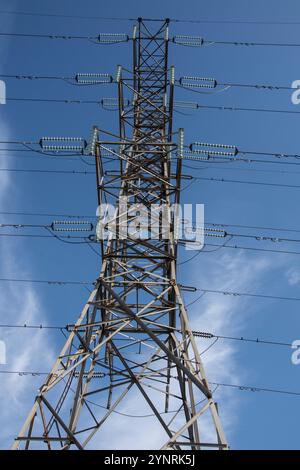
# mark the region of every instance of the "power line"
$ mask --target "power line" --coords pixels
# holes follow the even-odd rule
[[[21,325],[5,324],[0,324],[0,328],[20,329],[29,329],[27,330],[34,329],[42,330],[45,329],[49,329],[60,330],[67,329],[67,326],[53,326],[38,324],[40,325],[29,325],[25,324]]]
[[[31,228],[41,228],[49,230],[50,229],[54,231],[70,231],[77,232],[81,231],[88,232],[92,231],[94,227],[93,223],[89,221],[53,221],[52,223],[47,225],[41,224],[35,224],[13,223],[0,223],[0,228],[12,228],[16,229]]]
[[[96,36],[69,35],[53,34],[22,33],[16,33],[0,32],[0,38],[10,37],[17,38],[45,39],[56,40],[67,40],[65,41],[74,40],[84,40],[89,41],[95,44],[102,45],[112,45],[128,42],[130,38],[126,34],[118,33],[101,33]]]
[[[263,173],[292,174],[299,174],[300,171],[281,169],[283,170],[249,168],[236,167],[235,163],[257,164],[255,163],[281,165],[292,165],[300,166],[300,162],[290,162],[266,160],[256,159],[230,158],[220,161],[219,157],[209,156],[207,160],[189,159],[187,156],[182,159],[187,160],[195,161],[198,166],[194,166],[187,164],[183,164],[183,167],[198,170],[220,169],[228,171],[256,172]],[[15,158],[27,160],[28,159],[41,160],[41,158],[55,161],[59,163],[64,162],[72,162],[85,163],[80,159],[91,157],[88,155],[84,155],[76,154],[76,156],[64,154],[60,154],[58,155],[34,151],[34,154],[20,154],[14,155],[10,153],[8,155],[0,154],[0,158]],[[109,164],[113,164],[117,160],[106,156],[102,156],[102,160],[110,160],[110,162],[106,164],[106,169]],[[226,163],[232,163],[234,167],[227,167]],[[201,164],[209,165],[209,167],[205,166],[199,166],[199,162]],[[19,149],[20,152],[26,152],[26,150]],[[212,161],[210,160],[217,160],[217,162]],[[7,148],[6,151],[11,152]],[[2,150],[0,147],[0,153]],[[19,151],[16,148],[15,151]],[[93,164],[89,165],[93,167]]]
[[[185,36],[174,36],[172,39],[174,44],[181,46],[188,47],[201,47],[207,45],[216,45],[243,46],[250,47],[254,46],[277,47],[300,47],[300,43],[293,43],[271,42],[266,42],[244,41],[233,41],[219,40],[205,39],[201,37]]]
[[[7,152],[28,152],[28,149],[12,148],[0,148],[1,153],[2,152],[6,151]],[[17,142],[20,143],[22,142]],[[1,141],[0,143],[2,143]]]
[[[4,168],[0,168],[0,171],[5,172],[33,173],[64,174],[70,174],[91,175],[95,175],[95,171],[91,171],[65,170],[56,170],[30,169],[26,169]]]
[[[89,217],[92,218],[96,218],[96,216],[90,215],[67,214],[59,213],[49,213],[29,212],[24,212],[26,211],[20,212],[0,211],[1,216],[2,215],[17,215],[28,216],[49,217],[55,217],[76,218],[85,218]]]
[[[29,37],[27,38],[52,39],[58,39],[71,40],[75,39],[88,40],[96,40],[98,36],[92,36],[68,35],[48,34],[26,33],[18,33],[0,32],[0,37],[17,37],[22,38]]]
[[[275,295],[261,294],[245,292],[231,291],[225,290],[207,289],[199,288],[195,288],[195,291],[199,291],[205,293],[213,293],[237,297],[244,296],[249,297],[262,298],[275,300],[294,301],[300,301],[300,297],[296,297],[280,296]]]
[[[228,236],[232,238],[237,238],[235,237],[241,238],[245,238],[254,239],[258,241],[265,241],[280,242],[284,242],[299,243],[300,239],[295,239],[270,236],[268,235],[262,235],[246,234],[232,233],[226,232],[226,236]]]
[[[300,22],[294,21],[285,21],[243,20],[230,20],[204,19],[184,19],[170,18],[170,22],[181,23],[208,24],[238,24],[261,25],[299,25]],[[107,21],[136,21],[138,18],[111,17],[98,16],[76,15],[45,13],[15,11],[14,11],[1,10],[0,13],[3,14],[7,14],[27,16],[50,17],[62,18],[67,19],[93,20],[100,21],[98,20]],[[153,18],[152,21],[160,21],[160,18]]]
[[[0,140],[0,144],[12,144],[26,145],[35,145],[39,144],[39,142],[29,141],[16,141],[4,140]]]
[[[210,384],[219,386],[235,388],[244,391],[259,392],[263,392],[274,393],[292,395],[296,396],[300,396],[300,392],[296,392],[278,389],[273,389],[269,388],[259,387],[245,385],[241,385],[224,383],[210,382]]]
[[[38,102],[52,103],[73,104],[79,104],[77,105],[84,104],[89,104],[102,106],[102,100],[99,101],[95,100],[88,100],[68,99],[56,99],[36,98],[12,98],[8,97],[7,99],[6,97],[6,101],[22,102]]]
[[[213,247],[216,249],[208,250],[198,250],[196,254],[191,257],[183,262],[179,263],[181,265],[188,263],[192,261],[201,254],[213,253],[220,250],[221,249],[226,248],[242,250],[254,251],[261,252],[278,253],[283,254],[300,255],[300,252],[297,251],[272,249],[262,248],[258,248],[246,246],[234,245],[230,245],[226,242],[222,244],[218,244],[208,243],[204,242],[204,247],[211,246],[209,247]]]
[[[218,106],[208,105],[204,105],[197,103],[191,103],[194,107],[190,109],[213,109],[225,111],[238,111],[261,112],[273,113],[286,114],[300,114],[300,111],[270,109],[258,108],[235,107],[231,106],[224,106],[220,105]],[[102,106],[105,111],[107,109],[103,105],[103,100],[89,100],[67,99],[57,99],[35,98],[11,98],[7,97],[5,101],[24,102],[41,102],[63,104],[79,104],[77,105],[86,104]]]
[[[223,144],[215,143],[197,142],[193,142],[188,146],[184,146],[190,150],[191,154],[184,155],[184,158],[196,160],[200,158],[202,162],[207,156],[207,158],[214,157],[228,161],[228,157],[234,161],[239,161],[236,155],[252,155],[272,157],[283,158],[293,158],[300,159],[300,155],[280,152],[270,152],[262,150],[245,150],[241,149],[234,145]]]
[[[300,47],[300,43],[285,43],[277,42],[273,43],[263,42],[242,41],[238,41],[212,40],[204,40],[204,44],[215,45],[213,44],[223,45],[244,46],[249,47],[256,46],[277,47]]]
[[[83,241],[77,242],[79,244],[86,244],[91,243],[92,240],[88,240],[88,237],[68,235],[61,235],[59,236],[53,233],[51,235],[31,234],[25,234],[5,233],[0,233],[0,237],[10,237],[31,238],[37,238],[52,239],[56,239],[60,241],[66,241],[70,239],[85,240]],[[76,244],[76,242],[72,242],[72,243]]]
[[[90,214],[73,214],[67,213],[49,212],[33,212],[21,211],[17,212],[9,211],[0,211],[0,215],[18,215],[22,216],[53,217],[76,218],[87,218],[85,219],[91,218],[95,219],[98,216]],[[220,223],[212,222],[207,222],[206,224],[211,226],[226,227],[232,227],[247,228],[265,230],[278,231],[293,232],[300,233],[300,229],[281,227],[274,227],[255,225],[231,224]]]
[[[72,80],[76,80],[76,75],[71,76],[45,75],[40,75],[36,74],[32,75],[18,74],[0,74],[0,78],[10,79],[25,80],[29,81],[38,80],[59,80],[68,82]],[[230,88],[232,87],[251,88],[265,90],[292,90],[296,87],[268,84],[249,84],[243,83],[221,82],[215,80],[215,84],[214,88],[218,86],[225,86]],[[177,81],[176,86],[180,88],[193,92],[201,94],[205,93],[202,87],[202,90],[193,88],[192,84],[189,85],[181,83],[181,79],[189,77],[183,77]],[[87,85],[100,84],[104,84],[101,82],[98,83],[87,83]],[[82,85],[79,83],[73,83],[71,84]],[[114,81],[112,80],[106,84],[112,83]],[[197,85],[194,86],[197,88]]]
[[[51,225],[32,224],[14,223],[0,223],[0,228],[13,228],[17,229],[24,228],[51,228]]]
[[[213,385],[225,387],[229,387],[241,390],[241,391],[258,392],[262,392],[282,394],[296,396],[300,396],[300,392],[296,392],[288,390],[277,389],[262,387],[260,387],[245,385],[232,384],[216,382],[210,382],[211,385]],[[15,374],[21,376],[29,376],[27,375],[34,376],[49,375],[49,372],[33,371],[10,371],[0,370],[0,374]],[[101,372],[103,378],[106,374]]]
[[[81,74],[79,73],[72,76],[65,76],[43,75],[34,75],[14,74],[16,75],[8,74],[0,74],[0,77],[4,79],[11,79],[32,81],[41,80],[46,80],[63,81],[69,84],[79,86],[86,86],[101,85],[110,84],[114,83],[114,79],[111,75],[104,73],[86,74],[88,73]]]
[[[112,44],[120,44],[131,40],[128,35],[115,33],[104,33],[116,38],[109,40],[101,41],[100,36],[88,36],[63,34],[57,34],[19,33],[0,32],[0,37],[28,38],[35,39],[67,40],[85,40],[97,44],[105,45]],[[191,42],[187,44],[186,39],[184,41],[178,40],[179,36],[174,36],[172,40],[174,44],[186,47],[200,47],[204,45],[219,45],[242,46],[251,47],[255,46],[274,47],[300,47],[300,43],[263,42],[245,41],[235,41],[215,40],[199,38],[202,40],[198,43],[194,45],[192,42],[194,38],[190,37]],[[124,36],[124,39],[117,39],[118,36]]]
[[[290,343],[279,341],[268,340],[256,338],[249,338],[241,336],[242,337],[224,335],[212,334],[213,333],[203,332],[193,331],[193,335],[197,337],[200,337],[206,339],[215,339],[213,338],[220,339],[231,340],[248,343],[260,344],[278,346],[285,346],[292,347],[292,343]]]
[[[0,158],[2,158],[6,159],[10,157],[11,158],[18,158],[26,160],[29,159],[41,160],[41,156],[43,158],[55,160],[58,162],[64,161],[65,162],[72,162],[76,161],[79,162],[81,161],[77,159],[83,156],[81,155],[77,155],[77,157],[66,155],[59,155],[59,156],[52,154],[48,154],[39,152],[35,152],[32,154],[19,154],[15,155],[11,154],[11,153],[7,155],[3,154],[0,154]],[[0,151],[1,153],[1,148]]]
[[[279,183],[257,182],[253,181],[237,180],[226,179],[222,178],[210,177],[196,177],[194,176],[190,178],[196,180],[200,180],[216,182],[232,183],[256,185],[266,186],[287,188],[292,189],[299,189],[300,185],[285,184]],[[75,170],[61,170],[39,169],[28,169],[4,168],[0,168],[0,172],[32,173],[57,174],[80,175],[95,175],[95,171]]]
[[[89,245],[92,241],[91,239],[90,241],[88,236],[82,237],[84,236],[62,235],[59,236],[54,233],[51,233],[51,235],[31,234],[26,234],[4,233],[0,233],[0,237],[17,238],[33,238],[48,239],[57,240],[64,243],[67,243],[75,245]],[[69,241],[71,240],[77,240],[75,241]]]
[[[211,159],[216,160],[235,162],[243,161],[247,163],[251,162],[256,163],[274,163],[269,160],[264,160],[244,158],[237,157],[238,154],[243,155],[252,155],[272,157],[276,157],[277,159],[288,158],[300,159],[300,154],[281,152],[271,152],[259,150],[246,150],[240,149],[234,145],[226,146],[232,148],[232,157],[231,153],[225,156],[222,156],[220,151],[216,150],[219,148],[224,147],[224,145],[211,143],[194,142],[187,147],[188,147],[192,153],[184,155],[183,159],[195,161],[207,162]],[[50,154],[40,150],[35,150],[27,146],[34,145],[40,145],[40,141],[12,141],[0,140],[0,144],[12,144],[25,146],[27,149],[18,149],[0,148],[0,151],[10,151],[27,152],[30,150],[45,156],[49,155],[52,157],[57,157],[57,154]],[[295,165],[297,163],[274,162],[278,164],[291,164]],[[62,154],[63,157],[67,157],[75,155],[78,157],[77,153],[69,155]],[[200,147],[200,150],[194,149],[194,146]],[[107,156],[102,158],[108,158]],[[298,165],[300,165],[299,161]]]
[[[24,216],[51,217],[78,218],[82,218],[88,219],[90,218],[95,219],[98,217],[95,215],[87,214],[83,214],[57,213],[58,212],[52,213],[28,212],[22,211],[18,212],[6,211],[0,211],[0,215],[17,215]],[[266,230],[276,231],[291,232],[300,233],[300,229],[281,227],[274,227],[255,225],[231,224],[220,223],[212,222],[208,222],[205,224],[209,226],[224,227],[247,228],[253,229]]]
[[[232,183],[243,184],[257,185],[275,187],[279,187],[293,189],[300,189],[300,185],[285,184],[277,183],[258,182],[254,181],[234,180],[221,178],[211,177],[191,177],[196,180],[200,180],[216,182]]]
[[[8,14],[28,16],[49,17],[63,18],[65,19],[69,18],[74,19],[86,20],[90,20],[117,21],[135,21],[138,19],[134,18],[111,17],[98,16],[92,15],[94,16],[78,15],[57,14],[49,13],[43,13],[29,12],[13,11],[1,10],[0,13],[3,14]]]
[[[90,236],[85,236],[61,235],[59,236],[52,232],[51,235],[33,234],[26,234],[4,233],[0,233],[0,237],[23,238],[55,239],[62,242],[66,243],[75,244],[85,244],[89,245],[90,243],[96,241]],[[268,252],[273,253],[291,254],[296,255],[300,255],[300,252],[288,250],[283,250],[262,248],[248,247],[236,245],[220,244],[205,243],[204,246],[209,246],[214,247],[218,250],[222,248],[240,249],[252,251]],[[203,251],[199,250],[193,257],[185,261],[180,263],[181,265],[187,263],[191,262],[194,258],[202,253],[210,253],[213,251]],[[263,237],[254,237],[260,241]],[[293,242],[293,240],[286,239],[286,241],[290,241]],[[270,239],[266,238],[266,240],[275,241]],[[231,235],[231,239],[235,235]],[[77,240],[75,241],[69,241],[71,240]]]
[[[39,283],[44,284],[61,286],[66,285],[92,285],[95,283],[91,281],[81,281],[61,280],[53,280],[46,279],[48,280],[40,279],[32,279],[12,278],[0,278],[0,282],[8,282],[29,283]]]
[[[300,22],[294,21],[272,21],[250,20],[223,20],[205,19],[201,20],[195,19],[173,19],[170,21],[181,23],[207,24],[238,24],[261,25],[299,25],[300,23]]]
[[[15,374],[20,376],[24,376],[29,375],[34,376],[49,375],[49,372],[31,371],[12,371],[0,370],[0,374]]]
[[[211,109],[223,111],[240,111],[259,112],[283,114],[300,114],[300,111],[284,110],[271,109],[259,108],[253,108],[243,107],[229,106],[217,105],[219,106],[213,105],[204,105],[197,103],[191,103],[194,105],[194,109],[200,110],[203,109]]]
[[[196,288],[195,286],[194,291],[199,291],[205,293],[213,293],[237,297],[242,296],[260,298],[270,299],[274,300],[293,301],[300,301],[300,297],[293,297],[272,295],[264,294],[260,294],[248,292],[244,292],[223,290]],[[30,283],[40,283],[44,284],[61,286],[66,285],[92,285],[95,283],[92,281],[84,280],[74,281],[70,280],[52,279],[35,279],[13,278],[0,278],[0,282],[7,282]]]
[[[251,173],[266,173],[271,174],[269,173],[284,174],[300,174],[300,171],[286,170],[278,170],[260,169],[252,168],[230,167],[224,166],[224,165],[220,167],[220,162],[218,162],[218,164],[206,166],[202,166],[198,168],[196,167],[184,164],[183,165],[184,168],[188,168],[198,170],[204,171],[212,169],[230,171],[246,172]],[[268,162],[271,163],[280,163],[278,162]],[[205,164],[207,162],[200,162]]]
[[[200,229],[207,232],[210,236],[214,236],[216,232],[217,237],[230,237],[231,239],[235,237],[254,239],[258,241],[286,242],[295,243],[300,243],[300,239],[290,238],[286,238],[265,234],[264,235],[260,234],[231,233],[226,231],[222,231],[208,226],[208,224],[205,224],[205,227]],[[53,223],[49,225],[37,224],[26,224],[18,222],[13,223],[0,223],[0,228],[12,228],[16,229],[31,228],[36,228],[53,229]],[[75,231],[92,231],[95,225],[90,221],[85,221],[85,225],[89,224],[90,228],[84,227],[84,229],[77,227]],[[192,226],[191,229],[193,230],[197,230],[197,226]],[[216,223],[213,227],[219,227]],[[77,226],[80,222],[76,223]],[[66,223],[70,224],[71,222]],[[70,229],[70,227],[67,228]]]
[[[227,245],[229,244],[224,245],[208,243],[205,243],[205,246],[210,246],[215,247],[218,249],[228,248],[233,249],[239,249],[251,251],[268,252],[272,253],[291,254],[296,255],[300,255],[300,252],[287,250],[278,250],[262,248],[248,247],[236,245]],[[199,255],[201,253],[209,253],[209,251],[207,252],[203,251],[199,251]]]
[[[15,74],[17,75],[9,74],[0,74],[0,77],[3,78],[10,79],[10,78],[14,79],[23,80],[44,80],[42,79],[49,80],[71,80],[75,78],[75,76],[68,77],[64,76],[53,76],[49,75],[49,76],[38,75],[34,74],[35,75],[31,75]]]
[[[300,229],[292,229],[279,227],[270,227],[253,225],[233,224],[229,224],[219,223],[221,224],[207,222],[208,225],[222,227],[228,227],[243,228],[247,228],[265,230],[277,231],[292,232],[300,233]]]
[[[252,155],[263,155],[271,157],[275,157],[278,159],[287,159],[289,158],[300,159],[300,155],[298,154],[279,153],[275,152],[257,151],[252,151],[240,150],[235,147],[235,156],[226,155],[226,156],[217,155],[212,148],[205,151],[201,149],[201,152],[193,150],[191,154],[184,154],[182,158],[184,160],[192,160],[190,161],[205,163],[205,164],[210,163],[210,160],[216,160],[221,163],[240,163],[238,162],[253,163],[277,164],[284,165],[300,165],[300,163],[294,162],[288,162],[268,160],[245,158],[241,157],[237,157],[238,154],[245,155],[247,154]],[[217,144],[210,144],[211,147],[217,147]]]
[[[128,37],[122,40],[118,39],[102,42],[101,41],[99,36],[88,36],[63,34],[48,34],[26,33],[16,33],[0,32],[0,37],[30,38],[35,39],[67,40],[86,40],[98,44],[117,44],[127,42],[131,39],[125,34],[121,34],[119,35],[126,36]],[[224,45],[243,46],[250,47],[254,46],[279,47],[300,47],[300,43],[284,43],[278,42],[274,43],[270,42],[236,41],[214,40],[200,38],[201,40],[199,44],[192,44],[193,37],[190,37],[191,43],[184,42],[176,40],[180,36],[174,36],[172,40],[174,44],[189,47],[200,47],[204,45]],[[118,36],[119,34],[113,33],[109,36]]]
[[[209,87],[210,91],[204,91],[204,87],[202,85],[201,89],[194,89],[199,87],[195,84],[193,89],[193,84],[181,84],[180,82],[184,77],[179,80],[179,84],[176,84],[177,87],[182,88],[189,91],[200,94],[209,94],[218,92],[226,90],[213,90],[218,86],[223,86],[228,88],[251,88],[259,90],[275,91],[284,90],[290,90],[295,89],[295,87],[289,86],[276,85],[264,84],[250,84],[240,83],[224,82],[214,81],[214,86]]]
[[[205,339],[211,339],[216,338],[221,339],[238,341],[240,342],[269,345],[278,346],[286,346],[291,347],[292,345],[291,343],[283,342],[282,341],[268,340],[256,338],[250,338],[224,335],[214,334],[206,332],[193,331],[193,335]],[[37,325],[25,324],[20,325],[12,324],[0,324],[0,328],[19,329],[24,329],[31,330],[29,329],[38,330],[48,329],[57,330],[65,330],[70,331],[71,327],[74,330],[73,325],[58,326],[38,324]]]
[[[90,166],[94,166],[93,163],[88,163],[85,159],[91,158],[95,156],[82,153],[59,153],[53,150],[54,153],[50,153],[42,150],[32,149],[34,148],[26,149],[4,149],[0,148],[0,152],[4,151],[11,152],[27,152],[32,151],[32,153],[20,154],[14,155],[10,153],[6,155],[0,153],[0,158],[8,159],[8,157],[12,158],[31,159],[46,159],[58,162],[72,162],[77,161],[78,163],[82,163],[86,164]],[[102,154],[101,159],[106,162],[106,168],[117,161],[119,161],[114,157],[107,156]],[[19,145],[25,145],[21,141]]]
[[[203,229],[204,235],[215,236],[225,238],[229,237],[228,241],[234,238],[246,238],[258,241],[270,241],[274,243],[284,242],[293,243],[300,243],[300,239],[282,237],[266,234],[233,233],[212,228],[215,227],[222,227],[222,225],[214,224],[210,228],[207,223]],[[0,233],[0,236],[13,237],[25,237],[48,238],[54,237],[55,238],[73,238],[94,241],[90,236],[83,237],[77,236],[74,237],[65,235],[58,237],[55,233],[55,227],[53,228],[54,221],[51,225],[35,224],[26,224],[18,222],[12,223],[0,223],[0,228],[11,228],[15,229],[38,228],[47,229],[50,233],[50,235],[30,234]],[[77,231],[92,232],[94,228],[94,224],[90,220],[85,220],[83,224],[90,224],[89,228],[85,227],[67,228],[66,231]],[[288,229],[272,228],[270,230],[290,232]],[[193,226],[191,230],[197,230],[197,227]],[[240,228],[244,228],[248,226],[239,225]],[[194,258],[192,258],[184,262],[185,263],[190,261]],[[224,245],[216,245],[220,247],[229,245]],[[267,230],[263,226],[261,230]],[[295,232],[299,232],[299,230],[294,230]],[[226,225],[226,227],[230,227],[230,225]],[[255,226],[255,230],[259,229]],[[273,250],[277,251],[281,252],[281,250]],[[213,233],[217,230],[216,234]],[[81,224],[83,222],[77,222]],[[62,229],[58,230],[62,232]],[[245,247],[247,250],[249,247]]]

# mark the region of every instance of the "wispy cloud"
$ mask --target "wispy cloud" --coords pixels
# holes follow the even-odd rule
[[[211,287],[223,291],[255,291],[260,284],[261,280],[271,268],[271,261],[266,257],[249,257],[243,252],[238,252],[234,256],[226,254],[216,257],[210,262],[203,262],[202,266],[195,271],[196,287],[201,288]],[[190,316],[192,329],[210,332],[217,335],[234,335],[244,330],[249,320],[247,312],[249,303],[248,299],[244,297],[235,297],[228,295],[205,294],[199,301],[191,307]],[[235,344],[220,340],[213,344],[214,340],[199,339],[198,343],[209,381],[221,383],[242,383],[248,379],[239,361],[237,348]],[[220,412],[225,430],[230,437],[237,425],[237,408],[239,404],[236,393],[223,387],[219,387],[214,395],[220,406]],[[209,344],[213,345],[209,350]]]
[[[297,267],[292,267],[288,269],[285,274],[289,284],[293,286],[299,284],[300,282],[300,269]]]
[[[1,383],[0,392],[1,414],[0,439],[2,448],[9,448],[32,404],[36,391],[41,381],[41,377],[34,378],[30,376],[22,377],[15,374],[0,374]],[[27,331],[15,329],[0,328],[0,340],[5,341],[6,347],[6,364],[1,366],[1,370],[6,371],[43,370],[47,371],[54,358],[50,343],[42,331]],[[42,306],[37,292],[31,285],[16,285],[12,283],[0,284],[0,324],[18,324],[46,322],[45,310]],[[1,263],[1,274],[6,278],[22,275],[30,277],[30,268],[22,255],[23,251],[23,242],[16,243],[1,237],[0,251]],[[10,172],[0,171],[0,210],[4,211],[18,204],[18,196]],[[10,140],[12,131],[9,124],[0,118],[1,140]],[[7,158],[1,152],[1,167],[6,168],[13,164],[11,157]],[[12,28],[13,16],[6,21],[6,32]],[[5,58],[5,46],[1,43],[0,48],[2,58]],[[0,105],[0,113],[3,108],[7,105]],[[15,6],[10,3],[9,8]]]
[[[157,419],[152,416],[153,412],[137,389],[132,389],[132,391],[117,409],[118,413],[114,413],[104,425],[101,431],[94,438],[89,447],[91,449],[118,449],[122,450],[133,449],[159,449],[162,444],[166,439],[166,434],[159,423]],[[146,415],[151,415],[147,417],[141,417]]]
[[[0,333],[0,339],[6,343],[6,365],[1,365],[1,371],[24,371],[29,370],[34,371],[47,370],[54,358],[49,342],[45,336],[44,332],[33,330],[26,331],[17,329],[1,328]],[[21,377],[16,374],[1,374],[0,400],[1,404],[1,423],[0,440],[3,446],[8,447],[22,424],[22,420],[29,409],[36,393],[36,389],[39,384],[37,380],[30,377]],[[29,285],[18,285],[11,283],[0,284],[0,324],[25,324],[46,322],[45,310],[42,306],[37,293],[34,288]],[[1,265],[1,272],[3,276],[9,278],[17,275],[30,276],[30,266],[26,265],[22,256],[23,246],[21,241],[17,243],[2,238],[0,247]],[[11,178],[8,172],[1,172],[0,179],[0,210],[5,210],[9,200],[10,208],[15,195]],[[1,138],[9,140],[10,136],[8,128],[2,122],[1,127]],[[9,165],[9,160],[4,164]]]

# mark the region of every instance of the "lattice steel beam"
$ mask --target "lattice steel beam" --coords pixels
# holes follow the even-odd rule
[[[119,109],[119,135],[110,134],[112,141],[107,140],[108,133],[96,128],[92,131],[95,151],[97,192],[98,203],[126,201],[123,209],[116,207],[114,216],[115,228],[109,232],[108,239],[98,240],[101,247],[102,263],[99,277],[91,294],[45,382],[41,387],[32,408],[12,448],[83,449],[89,445],[101,449],[101,430],[108,420],[118,420],[117,410],[122,409],[122,403],[133,389],[141,396],[166,436],[161,443],[162,448],[181,449],[228,448],[218,413],[190,325],[176,278],[177,240],[174,233],[175,221],[170,205],[180,202],[181,160],[183,145],[183,130],[179,130],[174,140],[173,127],[174,68],[168,66],[168,20],[163,21],[154,33],[151,24],[140,19],[133,35],[133,71],[129,74],[118,67],[117,78]],[[149,209],[154,204],[167,206],[168,238],[163,237],[163,229],[158,225],[156,238],[137,238],[134,230],[125,238],[121,237],[123,213],[129,214],[130,224],[136,221],[135,209],[138,203]],[[101,156],[103,150],[108,151],[119,160],[119,167],[111,173],[105,171]],[[132,93],[131,106],[124,106],[124,91]],[[145,351],[145,357],[131,354],[138,349]],[[212,430],[215,435],[214,441],[207,442]],[[119,448],[117,435],[114,448]],[[176,150],[178,158],[170,158]],[[159,212],[153,216],[159,218]]]

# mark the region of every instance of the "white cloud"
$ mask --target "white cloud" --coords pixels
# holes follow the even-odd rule
[[[300,283],[300,271],[299,269],[295,267],[292,267],[286,271],[286,277],[290,285],[296,285]]]
[[[38,387],[44,377],[21,376],[17,374],[1,374],[0,398],[1,404],[1,425],[0,438],[2,445],[9,446],[22,425],[22,421],[31,407]],[[36,330],[10,329],[1,329],[1,339],[5,341],[6,347],[6,365],[0,368],[5,371],[47,371],[54,359],[45,331]],[[42,309],[35,291],[31,287],[19,288],[12,284],[6,285],[0,288],[1,299],[0,318],[1,323],[14,324],[35,324],[43,320],[41,313]]]
[[[0,339],[6,343],[6,365],[1,365],[1,371],[24,371],[28,370],[35,371],[48,370],[54,358],[45,333],[38,330],[31,330],[0,328]],[[1,404],[1,420],[0,437],[1,445],[7,447],[11,444],[33,402],[34,396],[42,378],[22,377],[16,374],[1,374],[0,400]],[[46,317],[36,292],[30,285],[18,285],[14,283],[1,283],[0,288],[0,324],[37,324],[46,322]],[[30,268],[24,266],[22,260],[22,248],[19,241],[17,245],[9,240],[2,238],[0,252],[2,277],[10,278],[17,277],[30,277]],[[1,171],[0,180],[0,209],[5,211],[7,202],[14,200],[13,187],[9,174]],[[1,137],[9,140],[9,134],[7,128],[4,135],[4,126],[1,126],[2,130]]]
[[[120,407],[117,407],[117,411],[123,413],[124,415],[114,413],[108,420],[100,431],[96,435],[89,445],[88,449],[118,449],[122,450],[133,449],[159,449],[161,445],[166,439],[166,433],[158,422],[156,418],[152,417],[141,418],[135,418],[136,415],[149,415],[154,414],[147,404],[145,400],[136,389],[132,389]],[[161,405],[159,408],[162,409]]]
[[[23,423],[27,413],[32,405],[36,391],[42,380],[42,377],[20,376],[16,374],[1,374],[0,400],[1,404],[1,415],[0,440],[2,448],[9,448]],[[38,330],[25,331],[21,329],[7,329],[0,328],[0,340],[5,341],[6,349],[6,364],[1,366],[1,371],[24,371],[28,370],[35,371],[47,371],[54,359],[49,342],[44,333]],[[37,293],[34,288],[29,285],[19,285],[12,283],[0,283],[0,324],[45,323],[46,317]],[[1,237],[0,253],[1,261],[1,277],[30,277],[30,266],[26,265],[22,252],[22,242],[16,243]],[[0,210],[4,211],[16,204],[18,197],[10,172],[0,171]],[[6,141],[11,140],[9,125],[1,120],[1,140]],[[6,168],[13,165],[11,157],[5,159],[5,154],[1,151],[1,167]],[[6,23],[6,31],[9,31],[13,17],[9,16]],[[2,59],[5,59],[5,49],[2,43],[0,47]],[[7,105],[0,105],[0,113],[2,108]],[[10,1],[10,8],[14,7]]]
[[[223,291],[233,291],[237,292],[254,291],[260,284],[262,278],[271,267],[271,263],[267,257],[248,257],[244,252],[238,252],[234,255],[225,254],[215,258],[210,262],[203,262],[202,268],[195,271],[196,287],[216,289]],[[247,325],[248,318],[247,307],[249,302],[248,298],[228,295],[206,293],[200,301],[191,307],[190,314],[191,325],[193,330],[206,331],[218,335],[234,335]],[[221,383],[243,383],[247,379],[246,374],[239,363],[236,344],[228,341],[218,340],[202,357],[209,381]],[[239,402],[236,392],[220,386],[214,396],[220,405],[220,413],[225,430],[230,441],[230,436],[238,424],[237,419]],[[198,338],[198,343],[200,352],[206,349],[214,341]]]

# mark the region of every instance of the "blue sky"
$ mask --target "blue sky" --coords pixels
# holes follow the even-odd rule
[[[97,16],[178,18],[226,20],[297,21],[300,13],[298,1],[188,1],[110,1],[43,1],[11,2],[0,0],[0,9],[5,10]],[[179,270],[179,279],[183,284],[212,289],[264,293],[274,295],[299,297],[300,274],[299,255],[224,249],[211,253],[202,253]],[[299,48],[211,46],[197,49],[171,47],[170,64],[175,64],[176,79],[183,75],[211,76],[222,82],[276,84],[288,86],[300,77],[298,62]],[[298,448],[299,396],[230,390],[219,387],[217,397],[231,447],[237,449],[250,448]],[[206,222],[252,225],[300,229],[298,218],[299,189],[197,181],[183,194],[184,202],[204,203]],[[186,142],[201,141],[231,144],[243,149],[271,152],[299,153],[299,120],[298,115],[200,110],[175,115],[175,128],[184,127]],[[79,72],[115,72],[117,64],[131,66],[131,49],[129,45],[101,46],[86,42],[2,38],[0,44],[1,63],[0,74],[74,75]],[[300,337],[298,303],[207,294],[189,309],[193,325],[202,331],[206,328],[216,334],[255,337],[290,342]],[[0,211],[81,214],[94,215],[97,207],[94,176],[17,173],[1,172]],[[300,391],[299,367],[291,364],[289,348],[219,341],[204,357],[211,381],[233,383],[296,391]],[[85,245],[67,245],[51,239],[1,238],[1,277],[89,280],[95,278],[99,270],[99,258]],[[116,115],[93,105],[9,102],[0,108],[0,140],[38,140],[42,135],[88,136],[93,124],[113,132],[117,130]],[[24,323],[65,324],[75,320],[89,293],[83,286],[54,287],[31,285],[1,284],[1,323]],[[0,338],[7,341],[7,363],[1,370],[36,370],[47,371],[63,343],[63,336],[59,333],[0,330]],[[132,32],[133,22],[49,18],[0,14],[0,32],[94,35],[103,32]],[[214,40],[278,42],[300,42],[299,25],[193,24],[171,24],[171,34],[191,34]],[[25,417],[41,377],[2,376],[1,398],[3,406],[1,448],[9,445]],[[289,91],[269,91],[233,88],[225,92],[207,96],[177,89],[176,100],[196,101],[202,104],[296,110]],[[7,97],[90,99],[116,96],[116,87],[112,86],[78,88],[61,81],[35,81],[7,80]],[[283,168],[296,173],[272,173],[269,169],[281,170],[281,165],[220,165],[198,164],[199,170],[184,169],[200,176],[298,185],[299,179],[296,166]],[[17,152],[2,153],[1,168],[25,168],[90,170],[82,161],[55,161],[45,158],[20,158]],[[233,239],[233,243],[246,246],[297,251],[297,244],[281,244]],[[35,218],[0,214],[0,223],[52,223],[53,217]],[[182,260],[188,259],[191,253],[181,251]],[[200,342],[200,350],[205,349],[207,342]],[[187,303],[193,299],[192,294],[186,294]],[[252,173],[252,168],[266,171]]]

